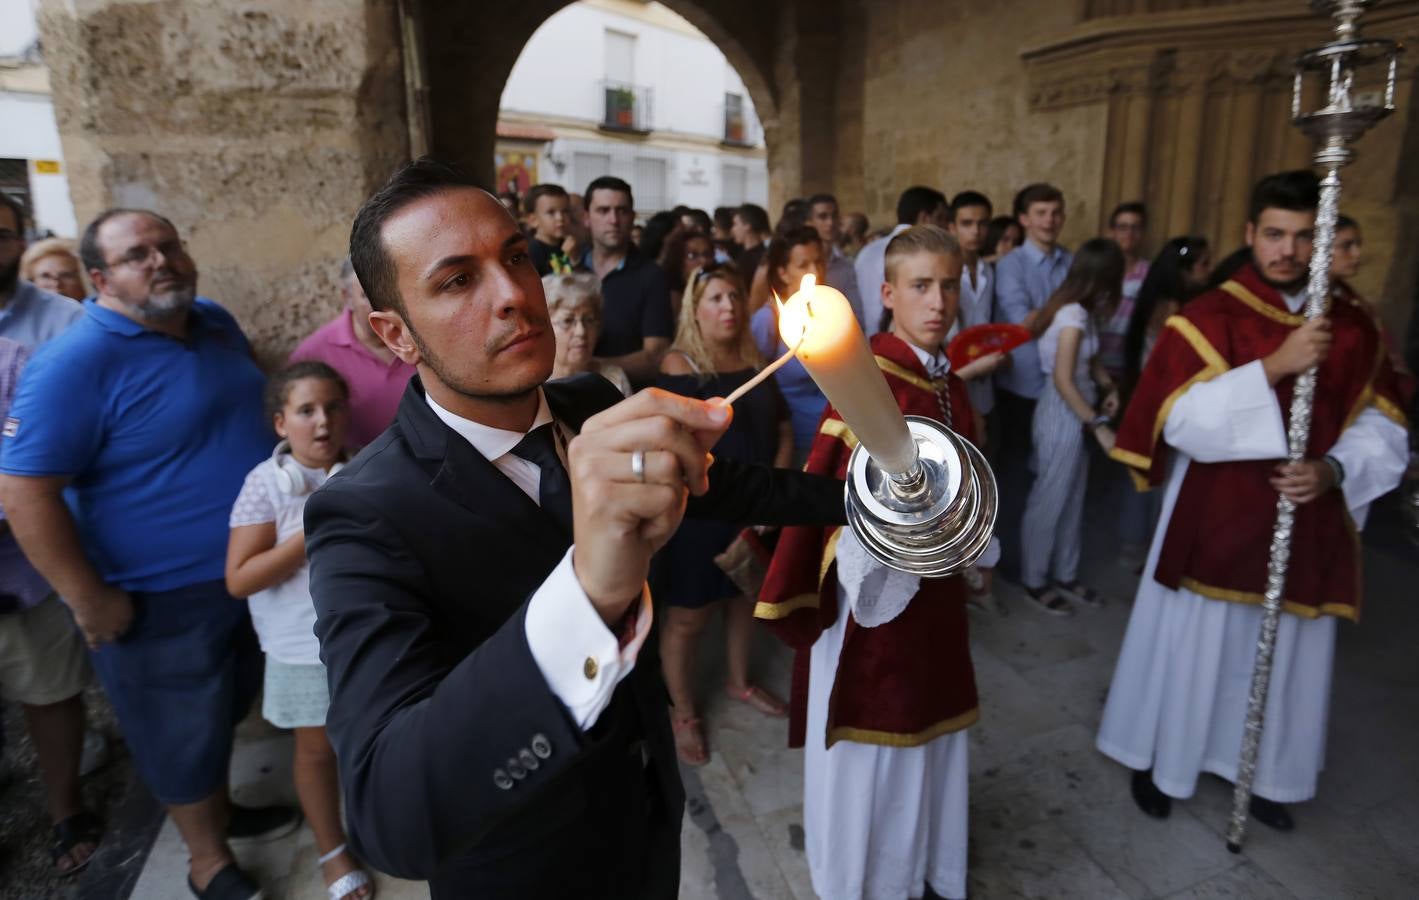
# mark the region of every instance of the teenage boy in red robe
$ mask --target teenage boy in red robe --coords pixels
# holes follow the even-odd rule
[[[966,897],[968,728],[979,716],[969,642],[963,578],[923,579],[885,568],[870,560],[846,528],[793,527],[783,530],[755,614],[796,651],[790,745],[805,746],[805,846],[815,891],[825,900],[852,898]],[[924,224],[900,232],[887,247],[883,307],[892,314],[891,329],[871,337],[871,348],[902,413],[934,418],[974,441],[975,419],[964,382],[951,372],[942,345],[957,315],[963,258],[956,240],[939,227]],[[807,462],[807,471],[842,478],[857,439],[831,405],[825,412]]]

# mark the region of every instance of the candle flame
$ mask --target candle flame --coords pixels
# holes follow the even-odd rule
[[[805,338],[812,312],[810,301],[816,288],[816,276],[809,272],[803,276],[798,291],[785,301],[779,299],[775,292],[774,299],[778,306],[780,335],[785,345],[791,348],[798,348]]]

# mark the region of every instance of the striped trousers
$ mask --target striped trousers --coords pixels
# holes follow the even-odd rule
[[[1081,550],[1083,513],[1088,470],[1087,437],[1078,418],[1065,402],[1050,379],[1046,383],[1035,408],[1032,426],[1033,443],[1032,466],[1035,476],[1027,501],[1021,529],[1021,577],[1025,587],[1036,588],[1045,586],[1049,580],[1071,585],[1076,579]],[[1086,400],[1093,403],[1095,386],[1090,380],[1079,387]]]

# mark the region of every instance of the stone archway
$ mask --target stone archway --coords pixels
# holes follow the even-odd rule
[[[429,145],[432,155],[459,163],[470,172],[487,173],[491,168],[501,90],[525,44],[544,21],[573,0],[533,0],[497,5],[451,4],[422,0],[416,8],[421,45],[421,78],[426,86]],[[811,8],[804,0],[768,9],[759,0],[663,0],[666,6],[690,22],[716,44],[741,77],[763,124],[768,152],[771,206],[803,189],[803,117],[795,109],[800,97],[798,67],[795,63],[800,5]],[[831,160],[832,143],[826,135],[819,135],[817,158]],[[831,161],[814,167],[824,184],[831,176]],[[812,19],[824,18],[820,9]]]

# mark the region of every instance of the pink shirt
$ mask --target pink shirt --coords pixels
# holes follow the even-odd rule
[[[368,444],[392,423],[401,397],[415,369],[395,357],[386,363],[359,341],[353,332],[352,312],[347,308],[334,319],[315,331],[300,344],[291,355],[288,362],[315,360],[328,364],[343,376],[351,390],[351,420],[347,443],[352,450]]]

